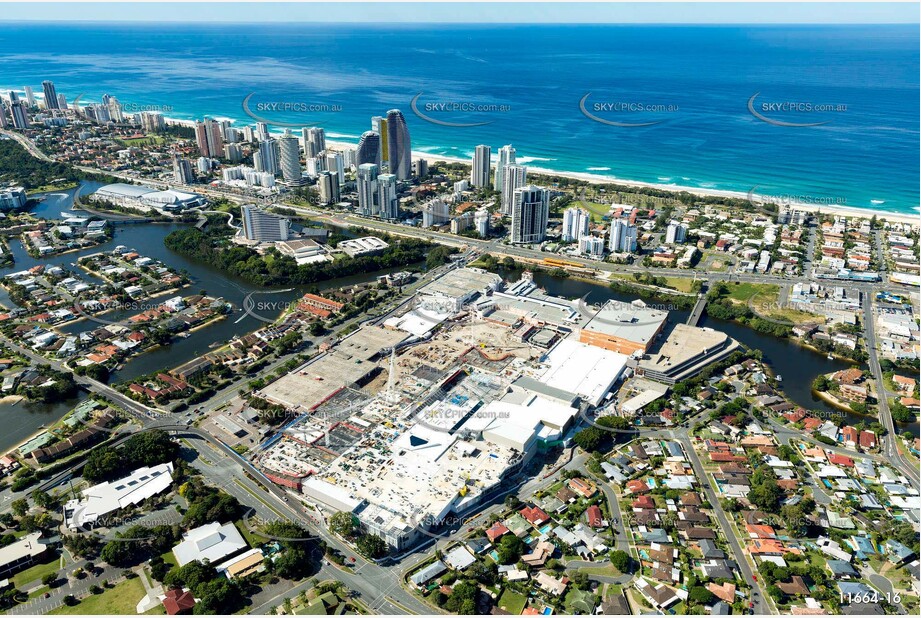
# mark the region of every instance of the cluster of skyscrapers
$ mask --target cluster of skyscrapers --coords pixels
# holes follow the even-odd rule
[[[372,128],[361,135],[356,153],[356,165],[371,164],[377,165],[381,169],[385,169],[399,180],[406,180],[410,178],[412,172],[411,149],[411,139],[402,111],[395,109],[387,111],[386,116],[378,116],[372,117]]]
[[[43,91],[43,98],[40,104],[36,99],[31,86],[24,86],[23,90],[25,97],[24,101],[15,91],[9,91],[7,105],[0,101],[0,128],[28,129],[32,123],[29,114],[29,110],[35,108],[42,108],[48,112],[56,110],[66,110],[68,107],[66,99],[63,94],[58,94],[53,81],[47,80],[42,83]],[[99,111],[108,118],[108,108],[104,104],[105,111]],[[53,118],[51,120],[61,120]]]
[[[361,215],[379,217],[385,219],[397,219],[399,214],[399,204],[397,188],[398,177],[394,174],[381,174],[379,165],[372,163],[365,163],[358,166],[357,177],[358,208]]]
[[[505,145],[498,150],[495,172],[492,184],[493,190],[501,193],[500,211],[506,215],[511,214],[512,200],[516,190],[526,184],[527,168],[516,164],[516,149],[510,145]],[[492,153],[490,145],[481,145],[476,146],[472,160],[470,185],[477,188],[482,188],[490,186],[490,173]]]

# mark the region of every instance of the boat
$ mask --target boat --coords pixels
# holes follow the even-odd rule
[[[782,382],[782,375],[778,374],[776,377],[776,381],[778,382]]]
[[[827,357],[828,360],[834,360],[834,356],[832,354],[828,354]]]

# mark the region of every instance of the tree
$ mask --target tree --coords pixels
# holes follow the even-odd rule
[[[329,521],[329,528],[331,532],[345,538],[352,537],[356,529],[356,523],[352,513],[340,511],[334,514]]]
[[[279,540],[283,549],[282,553],[273,560],[273,570],[278,576],[293,580],[300,580],[315,572],[319,567],[311,557],[313,549],[318,545],[322,555],[325,546],[319,542],[305,529],[293,523],[287,522],[274,522],[266,527],[267,534]]]
[[[611,564],[619,571],[622,573],[626,573],[631,572],[632,560],[629,554],[622,550],[614,550],[610,555]]]
[[[444,604],[444,608],[452,613],[464,615],[472,615],[476,613],[476,596],[479,589],[476,584],[468,581],[463,581],[458,583],[453,587],[452,594],[447,599]]]
[[[688,598],[690,602],[705,605],[711,603],[714,597],[713,593],[703,586],[695,586],[690,589]]]
[[[630,421],[626,418],[621,416],[609,415],[597,419],[596,424],[608,428],[618,430],[629,430],[631,427]]]
[[[429,251],[426,257],[426,267],[431,270],[446,263],[452,254],[456,252],[456,249],[443,245],[439,245]]]
[[[516,563],[520,558],[523,548],[523,543],[520,538],[512,534],[507,534],[501,538],[497,548],[498,559],[501,564],[509,564]]]
[[[74,535],[65,535],[62,540],[65,547],[74,555],[83,558],[95,557],[99,553],[100,542],[97,536],[82,534],[76,534]]]
[[[49,587],[53,586],[58,579],[57,571],[53,573],[49,573],[42,577],[42,584]]]
[[[11,504],[11,508],[13,512],[16,516],[21,517],[25,515],[29,509],[29,505],[28,501],[24,498],[20,498],[15,500]]]
[[[170,587],[177,587],[184,586],[189,587],[198,596],[198,587],[203,584],[216,578],[218,574],[214,566],[194,560],[180,567],[173,567],[165,578],[164,584]]]
[[[49,509],[54,507],[57,503],[57,499],[48,494],[47,492],[38,490],[33,493],[32,497],[36,504],[42,508]]]
[[[389,548],[385,540],[380,536],[372,534],[365,534],[360,537],[356,544],[359,551],[364,555],[372,559],[384,557],[388,552]]]
[[[116,539],[105,544],[100,552],[100,558],[105,562],[115,567],[130,566],[139,563],[141,559],[135,552],[135,543]]]
[[[890,407],[891,416],[894,421],[904,423],[914,421],[914,414],[905,406],[901,402],[895,401]]]
[[[779,503],[783,496],[783,492],[773,479],[765,479],[765,481],[756,484],[753,478],[751,488],[747,496],[749,501],[763,510],[770,513],[774,513],[778,511]]]
[[[604,441],[606,437],[605,432],[595,427],[588,427],[576,433],[573,439],[576,444],[585,451],[591,452],[597,450]]]

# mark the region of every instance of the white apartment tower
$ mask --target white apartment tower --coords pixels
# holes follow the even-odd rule
[[[323,128],[315,127],[302,128],[302,140],[304,144],[304,150],[305,158],[310,158],[318,156],[322,152],[326,150],[325,131]]]
[[[317,186],[319,194],[320,202],[325,205],[333,204],[340,201],[340,184],[336,174],[328,171],[321,171],[318,176],[317,182]]]
[[[279,160],[282,176],[286,184],[291,185],[302,185],[305,181],[300,163],[300,150],[297,138],[287,129],[284,135],[277,140],[279,153]]]
[[[549,190],[532,185],[527,185],[515,189],[512,199],[511,212],[511,242],[527,244],[539,243],[544,240],[549,214]],[[507,170],[518,166],[507,166]]]
[[[476,211],[474,221],[475,229],[482,238],[487,238],[489,231],[489,213],[487,209],[483,208]]]
[[[518,165],[511,164],[503,167],[503,180],[501,202],[501,210],[502,214],[507,215],[511,213],[511,207],[515,191],[526,184],[526,178],[527,172],[526,167]]]
[[[481,145],[476,146],[472,160],[471,179],[471,185],[478,188],[488,187],[489,183],[489,179],[491,155],[491,149],[489,145]]]
[[[397,192],[397,177],[393,174],[382,174],[378,176],[378,194],[379,216],[384,219],[397,219],[399,215],[399,204]]]
[[[637,242],[637,227],[619,218],[612,221],[609,242],[609,250],[616,253],[633,252],[636,250]]]
[[[669,222],[666,232],[666,238],[665,242],[668,244],[684,243],[686,239],[688,229],[687,226],[680,222],[674,220]]]
[[[506,145],[499,148],[494,181],[494,191],[503,191],[503,185],[504,167],[508,165],[514,165],[516,162],[516,151],[514,147],[510,145]]]
[[[379,203],[378,180],[380,168],[376,164],[368,163],[359,165],[357,172],[357,189],[360,214],[367,216],[378,216],[380,208]]]
[[[290,220],[284,217],[265,212],[254,205],[245,205],[241,207],[243,227],[243,232],[246,239],[261,242],[283,241],[289,239]]]
[[[588,234],[589,230],[591,216],[589,212],[581,208],[573,207],[565,210],[563,218],[562,240],[566,242],[580,241],[582,237]]]

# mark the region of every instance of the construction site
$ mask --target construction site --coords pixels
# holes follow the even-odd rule
[[[512,480],[534,456],[566,443],[571,438],[581,409],[595,406],[623,379],[627,356],[579,341],[575,323],[579,318],[567,300],[548,297],[527,280],[499,293],[496,282],[476,271],[470,286],[459,285],[467,269],[458,269],[434,290],[421,289],[418,295],[437,294],[439,304],[453,308],[435,328],[421,337],[391,321],[389,328],[368,323],[324,353],[260,390],[257,395],[296,412],[296,419],[263,443],[252,455],[255,464],[276,482],[292,489],[305,501],[329,513],[347,511],[355,514],[368,532],[382,536],[394,550],[406,549],[418,541],[423,530],[453,514],[464,515],[512,487]],[[498,309],[510,313],[501,325],[488,317]],[[536,333],[545,333],[536,342],[528,341]]]

